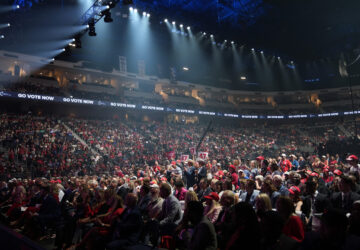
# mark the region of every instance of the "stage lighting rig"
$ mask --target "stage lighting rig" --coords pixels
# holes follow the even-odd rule
[[[113,22],[113,19],[112,19],[110,10],[106,10],[104,13],[104,17],[105,15],[104,20],[105,23],[109,23]]]
[[[97,35],[95,31],[95,23],[94,19],[91,19],[88,24],[89,26],[89,36],[95,36]]]

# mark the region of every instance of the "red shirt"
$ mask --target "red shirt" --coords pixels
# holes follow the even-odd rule
[[[283,229],[283,233],[288,236],[294,239],[299,242],[302,242],[304,239],[304,229],[303,224],[300,218],[301,217],[295,216],[297,215],[292,215],[288,220],[284,226]]]
[[[280,167],[283,172],[286,172],[290,170],[292,166],[291,162],[290,161],[286,159],[287,160],[282,160],[280,164]]]

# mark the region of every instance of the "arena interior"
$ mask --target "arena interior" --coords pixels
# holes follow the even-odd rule
[[[360,0],[321,0],[313,1],[291,0],[1,0],[0,7],[0,228],[1,249],[175,249],[308,250],[312,249],[349,250],[360,249],[360,14]]]

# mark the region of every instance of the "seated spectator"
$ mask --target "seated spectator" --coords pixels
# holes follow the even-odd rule
[[[243,202],[241,202],[235,205],[234,205],[232,218],[236,226],[233,230],[229,239],[226,243],[226,249],[260,249],[260,241],[261,237],[259,225],[258,220],[256,214],[254,210],[250,204]]]
[[[303,203],[300,197],[300,189],[296,186],[291,186],[289,189],[289,196],[290,198],[293,202],[295,209],[295,213],[301,215],[301,208]]]
[[[282,216],[278,212],[269,210],[264,213],[262,217],[260,222],[261,230],[263,237],[261,241],[261,249],[268,250],[266,249],[289,250],[297,250],[300,244],[295,240],[287,236],[283,233],[284,223]]]
[[[211,192],[209,195],[204,197],[205,198],[206,206],[204,210],[204,215],[213,223],[215,223],[218,218],[219,215],[222,208],[219,202],[219,198],[220,199],[217,193],[215,192]]]
[[[264,193],[257,195],[255,202],[255,210],[259,218],[260,217],[261,217],[263,213],[264,213],[267,211],[271,211],[272,209],[272,207],[270,199],[268,195]]]
[[[193,232],[189,240],[185,239],[187,247],[190,250],[205,249],[209,250],[213,249],[217,249],[217,239],[215,230],[214,226],[207,218],[204,214],[204,209],[202,203],[195,201],[191,201],[188,205],[188,210],[189,220],[194,227]]]
[[[266,193],[270,198],[272,207],[275,207],[276,205],[276,201],[280,194],[275,187],[270,179],[265,179],[265,180],[261,189],[262,194],[263,193]]]
[[[295,212],[294,206],[292,200],[288,197],[284,196],[280,196],[277,201],[276,206],[278,212],[282,217],[285,223],[284,225],[283,232],[286,235],[298,241],[299,242],[303,241],[304,237],[304,227],[302,222],[299,216],[296,215]]]
[[[184,184],[182,180],[180,179],[179,179],[175,181],[175,197],[180,201],[181,201],[185,200],[185,196],[187,191],[184,187]]]

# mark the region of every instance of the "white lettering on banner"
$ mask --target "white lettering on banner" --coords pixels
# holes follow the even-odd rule
[[[288,118],[305,118],[308,116],[306,115],[289,115]]]
[[[42,100],[53,101],[54,101],[54,97],[52,96],[42,96]]]
[[[83,100],[83,103],[86,104],[94,104],[94,101],[90,100]]]
[[[225,117],[233,117],[237,118],[240,116],[236,114],[224,114]]]
[[[162,107],[150,106],[146,106],[144,105],[143,104],[142,109],[151,110],[163,111],[165,109]]]
[[[20,98],[26,98],[26,94],[19,93],[18,96]]]
[[[181,155],[181,161],[187,161],[189,159],[189,155]]]
[[[340,114],[338,113],[326,113],[322,114],[319,114],[318,117],[326,117],[333,116],[337,116]]]
[[[241,115],[242,118],[249,119],[258,119],[258,116],[256,115]]]
[[[216,115],[215,112],[201,111],[199,111],[199,114],[204,115]]]
[[[184,113],[191,113],[192,114],[196,112],[193,110],[179,109],[174,110],[177,112]]]
[[[198,155],[198,157],[204,160],[208,158],[208,152],[199,152]]]
[[[285,117],[283,116],[267,116],[267,118],[272,119],[282,119]]]
[[[42,100],[41,99],[41,95],[28,94],[26,95],[28,99]]]

